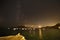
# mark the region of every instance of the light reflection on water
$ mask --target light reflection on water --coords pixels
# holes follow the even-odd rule
[[[43,30],[39,29],[39,35],[41,40],[43,39],[42,36],[42,31]]]

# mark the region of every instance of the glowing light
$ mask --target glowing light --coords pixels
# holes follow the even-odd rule
[[[16,29],[17,28],[13,28],[14,32]]]
[[[42,26],[38,26],[38,28],[42,28]]]
[[[59,28],[60,30],[60,27],[58,27]]]
[[[8,29],[10,29],[9,27]]]
[[[24,28],[21,29],[24,30]]]

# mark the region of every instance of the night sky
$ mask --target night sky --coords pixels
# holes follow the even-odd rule
[[[40,25],[44,26],[49,25],[53,25],[60,22],[60,1],[58,0],[1,0],[0,3],[0,25],[2,23],[3,25],[3,23],[8,25],[9,24],[28,24],[33,25],[31,24],[36,25]]]

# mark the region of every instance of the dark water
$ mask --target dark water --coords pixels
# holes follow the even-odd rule
[[[43,30],[43,39],[46,40],[60,40],[60,29],[46,29],[48,30]]]
[[[6,28],[0,28],[0,37],[3,36],[15,35],[19,33],[25,37],[27,39],[25,40],[60,40],[60,29],[44,29],[46,30],[41,29],[42,33],[42,39],[41,38],[39,34],[40,30],[39,32],[39,28],[38,30],[20,30],[12,31],[14,30],[9,30]]]

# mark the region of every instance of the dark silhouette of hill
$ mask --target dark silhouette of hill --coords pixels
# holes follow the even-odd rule
[[[58,29],[60,27],[60,23],[55,24],[57,25],[52,26],[52,28]]]
[[[59,29],[60,25],[60,23],[57,23],[57,24],[53,26],[50,26],[42,27],[43,30],[43,28],[48,29],[54,28],[55,29]]]

